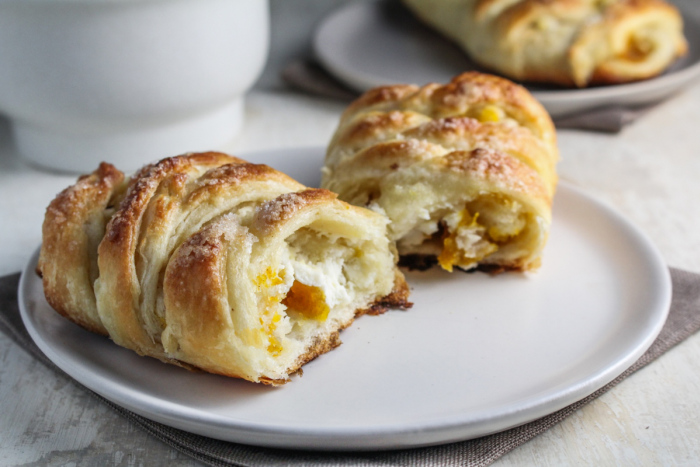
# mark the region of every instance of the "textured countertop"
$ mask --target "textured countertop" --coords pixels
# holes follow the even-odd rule
[[[700,82],[656,108],[617,136],[560,130],[559,142],[562,158],[558,168],[561,177],[613,206],[649,235],[669,265],[700,273],[700,130]],[[501,458],[495,465],[700,465],[700,335],[695,335],[552,429]],[[141,431],[82,390],[70,378],[55,375],[0,333],[0,465],[46,465],[191,466],[199,464]],[[227,150],[234,153],[263,149],[327,144],[345,104],[286,92],[277,76],[281,66],[292,57],[308,52],[310,26],[340,2],[281,1],[272,1],[273,47],[266,72],[246,101],[246,120],[242,134]],[[41,172],[21,162],[13,147],[7,121],[0,119],[0,276],[20,270],[40,242],[40,229],[45,207],[56,193],[73,181],[75,177]],[[688,4],[697,8],[696,0],[689,0]]]

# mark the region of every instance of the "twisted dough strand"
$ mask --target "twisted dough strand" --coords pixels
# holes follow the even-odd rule
[[[402,0],[416,15],[459,45],[477,62],[512,79],[545,82],[582,87],[594,84],[605,84],[626,82],[649,78],[663,72],[675,59],[687,52],[687,43],[683,35],[683,20],[677,9],[663,0]]]
[[[464,257],[448,259],[443,253],[441,263],[448,271],[454,264],[465,269],[480,264],[491,264],[510,269],[532,269],[537,267],[551,220],[551,205],[557,181],[555,166],[558,159],[555,129],[547,112],[524,88],[502,78],[473,72],[460,75],[446,85],[430,84],[425,86],[401,85],[382,87],[369,91],[350,105],[343,115],[327,151],[322,186],[338,193],[341,198],[353,204],[370,207],[390,217],[389,236],[398,243],[401,256],[440,256],[450,242],[474,244],[461,247]],[[478,234],[484,241],[475,242],[466,238]],[[463,252],[472,247],[478,250],[468,254]]]
[[[163,353],[160,336],[164,328],[164,303],[158,300],[163,271],[175,248],[208,221],[226,212],[239,208],[242,204],[270,199],[288,191],[303,189],[303,185],[266,166],[256,166],[236,158],[216,153],[204,153],[183,157],[170,158],[143,169],[136,177],[122,206],[108,224],[98,252],[100,275],[95,284],[101,319],[114,342],[143,354],[158,355],[165,360],[169,358]]]
[[[328,190],[310,189],[268,166],[254,164],[220,153],[199,153],[165,159],[145,167],[125,183],[123,174],[107,163],[60,194],[49,206],[43,228],[44,237],[38,267],[49,303],[61,314],[89,330],[108,335],[116,344],[169,363],[270,384],[282,383],[304,363],[339,344],[338,333],[360,314],[394,306],[407,307],[408,288],[396,265],[396,254],[386,235],[386,220],[380,215],[342,203]]]

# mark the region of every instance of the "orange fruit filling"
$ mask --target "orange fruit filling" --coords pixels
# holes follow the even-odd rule
[[[320,321],[324,321],[328,316],[330,309],[326,302],[326,298],[323,290],[318,287],[307,285],[297,281],[294,281],[287,295],[281,302],[289,309],[295,311],[309,319],[314,319]]]

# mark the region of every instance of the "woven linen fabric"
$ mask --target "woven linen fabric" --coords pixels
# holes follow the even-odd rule
[[[398,465],[417,466],[486,466],[505,454],[555,425],[584,405],[608,391],[637,370],[645,366],[700,329],[700,274],[671,268],[673,288],[672,302],[668,318],[658,337],[645,354],[633,365],[610,383],[587,397],[554,413],[532,422],[506,431],[476,439],[438,446],[394,451],[360,452],[318,452],[263,448],[220,441],[189,433],[154,422],[120,407],[91,392],[95,396],[147,432],[179,451],[211,466],[378,466]],[[17,296],[19,273],[0,278],[0,329],[25,350],[48,366],[61,373],[44,355],[32,341],[20,318]]]

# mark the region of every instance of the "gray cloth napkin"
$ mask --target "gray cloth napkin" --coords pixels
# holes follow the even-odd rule
[[[93,393],[97,397],[147,432],[179,451],[212,466],[375,466],[399,465],[420,466],[486,466],[505,454],[555,425],[581,407],[609,390],[636,371],[645,366],[700,329],[700,274],[671,268],[673,291],[671,307],[668,319],[659,336],[646,353],[634,364],[616,379],[591,395],[559,411],[527,424],[499,433],[472,440],[438,446],[405,450],[374,452],[314,452],[263,448],[220,441],[192,434],[154,422],[115,405]],[[20,318],[17,297],[19,274],[0,277],[0,329],[30,354],[57,371],[61,371],[50,362],[32,341]]]
[[[282,70],[281,77],[286,84],[294,89],[313,95],[341,100],[349,102],[356,98],[359,94],[338,81],[323,68],[315,62],[308,60],[298,60],[290,63]],[[574,129],[610,133],[618,133],[626,126],[634,122],[658,103],[654,103],[641,107],[627,107],[618,105],[593,109],[553,119],[556,127],[560,129]]]

